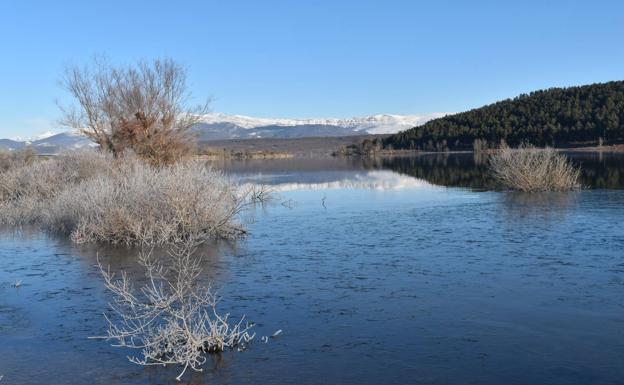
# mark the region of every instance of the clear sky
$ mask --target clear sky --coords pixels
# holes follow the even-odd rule
[[[264,117],[347,117],[383,113],[414,114],[441,111],[461,111],[536,89],[624,79],[624,1],[551,1],[481,1],[315,0],[141,1],[61,1],[1,0],[0,5],[0,137],[29,136],[54,127],[59,114],[54,100],[68,100],[57,82],[66,64],[85,64],[96,54],[106,55],[112,62],[131,63],[141,58],[170,57],[187,66],[192,93],[200,99],[213,96],[213,111]]]

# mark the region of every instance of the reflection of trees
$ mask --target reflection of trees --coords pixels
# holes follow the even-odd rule
[[[490,190],[499,187],[490,175],[488,168],[488,156],[484,154],[426,154],[414,156],[365,158],[362,161],[366,169],[389,169],[396,172],[425,180],[433,184],[452,187],[463,187],[481,190],[486,189]],[[567,155],[572,159],[573,163],[581,167],[581,183],[583,187],[618,189],[624,188],[624,156],[619,154],[581,153]]]
[[[487,162],[475,157],[471,154],[428,154],[419,156],[403,157],[381,158],[376,159],[376,166],[382,168],[390,169],[396,172],[426,180],[430,183],[444,186],[463,187],[477,189],[494,189],[496,185],[493,179],[488,175]]]
[[[533,218],[542,218],[549,221],[560,221],[564,220],[570,208],[577,203],[579,197],[578,192],[544,192],[536,193],[514,192],[505,192],[500,195],[503,217],[513,223],[519,220],[530,220]]]
[[[580,165],[581,169],[581,173],[580,177],[582,185],[588,187],[610,189],[620,189],[624,188],[624,158],[621,154],[585,153],[580,154],[574,154],[572,157],[574,163]]]

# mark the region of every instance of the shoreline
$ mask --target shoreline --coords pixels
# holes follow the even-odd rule
[[[276,139],[240,139],[222,140],[210,142],[203,142],[204,152],[199,154],[210,159],[273,159],[294,158],[341,157],[346,158],[363,156],[367,157],[384,156],[411,156],[433,154],[488,154],[495,153],[497,149],[490,149],[481,151],[467,150],[430,151],[414,150],[383,150],[368,154],[339,154],[340,149],[346,146],[359,143],[362,139],[384,137],[378,136],[319,137]],[[613,144],[615,145],[589,146],[555,147],[556,151],[565,152],[624,153],[624,144]]]

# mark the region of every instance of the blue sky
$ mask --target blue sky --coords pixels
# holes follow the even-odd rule
[[[536,89],[624,79],[624,1],[427,1],[312,1],[170,1],[51,1],[5,0],[0,5],[0,137],[29,136],[53,127],[59,114],[54,100],[68,101],[57,82],[66,64],[85,64],[96,54],[106,55],[112,62],[131,63],[141,58],[172,57],[188,67],[191,92],[199,99],[213,97],[213,111],[264,117],[347,117],[383,113],[414,114],[441,111],[461,111]]]

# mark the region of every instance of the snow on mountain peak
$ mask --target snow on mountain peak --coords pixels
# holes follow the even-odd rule
[[[211,113],[202,116],[200,122],[194,128],[198,141],[207,142],[213,140],[268,138],[278,139],[283,138],[330,137],[370,134],[387,134],[399,132],[423,124],[432,119],[444,116],[447,113],[433,113],[418,115],[407,115],[381,114],[343,119],[332,118],[322,119],[294,119],[272,118],[259,118],[242,115],[229,115],[221,113]],[[19,140],[13,143],[3,144],[3,147],[18,148],[29,145],[46,153],[58,151],[63,149],[92,147],[97,145],[76,131],[48,131],[27,140]]]
[[[229,115],[221,113],[209,113],[202,117],[201,122],[207,124],[218,124],[229,123],[247,129],[251,129],[266,126],[290,126],[313,125],[326,125],[342,127],[351,129],[365,133],[376,134],[393,133],[423,124],[429,120],[447,115],[449,113],[431,113],[419,115],[404,115],[382,114],[344,119],[335,118],[303,119],[263,118],[258,118],[241,115]]]
[[[31,143],[41,141],[55,136],[60,134],[64,134],[70,136],[81,136],[80,132],[73,130],[68,131],[58,130],[49,130],[27,138],[21,137],[19,136],[11,138],[11,140],[27,143]]]

